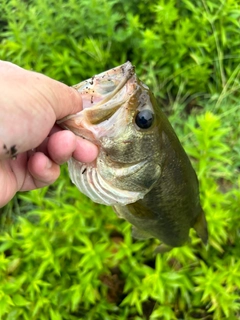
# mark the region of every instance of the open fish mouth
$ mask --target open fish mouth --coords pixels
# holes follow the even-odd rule
[[[136,89],[137,77],[136,79],[135,68],[130,62],[127,62],[122,65],[99,74],[74,86],[73,87],[81,94],[83,103],[83,110],[76,114],[67,116],[57,122],[61,127],[72,131],[78,136],[82,137],[98,145],[99,145],[99,137],[105,135],[111,125],[110,123],[104,130],[102,126],[96,126],[111,118],[130,97]],[[119,115],[117,114],[113,120],[112,118],[112,124]]]
[[[124,87],[127,82],[135,73],[135,68],[129,61],[123,65],[112,69],[106,72],[101,73],[97,75],[74,86],[75,89],[81,93],[83,101],[83,109],[95,107],[96,109],[100,105],[106,104],[110,100]]]
[[[196,175],[187,156],[170,124],[147,86],[139,80],[131,63],[128,62],[120,66],[99,74],[74,86],[82,97],[83,109],[76,114],[68,116],[57,122],[61,126],[94,143],[99,147],[99,153],[97,159],[91,163],[82,163],[73,158],[68,161],[69,173],[72,181],[82,193],[97,203],[113,206],[119,217],[126,219],[135,227],[134,235],[141,238],[154,237],[162,241],[168,246],[181,246],[188,240],[189,228],[193,227],[205,243],[208,237],[206,220],[199,201],[199,189]]]
[[[83,117],[91,124],[97,124],[109,118],[125,101],[129,97],[128,92],[131,93],[135,90],[134,86],[136,82],[135,67],[129,62],[110,70],[99,74],[74,86],[73,87],[81,94],[83,103],[83,110],[76,114],[67,116],[57,122],[62,127],[74,129],[74,127],[79,129],[81,120],[78,120]],[[73,130],[77,135],[81,135],[79,131]],[[132,81],[128,81],[131,79],[132,77]]]
[[[135,73],[135,69],[129,61],[125,64],[99,74],[74,86],[75,89],[81,94],[83,103],[83,110],[76,114],[68,116],[58,121],[59,125],[90,141],[99,146],[99,155],[95,162],[89,163],[82,163],[72,158],[68,162],[70,176],[72,181],[78,188],[83,193],[95,202],[107,205],[126,205],[143,198],[149,190],[148,186],[140,190],[129,190],[128,186],[122,187],[117,186],[116,180],[128,179],[129,176],[136,174],[145,170],[148,165],[149,160],[145,157],[139,161],[132,160],[126,163],[116,160],[111,163],[106,163],[105,150],[102,145],[102,139],[114,139],[124,134],[125,129],[130,119],[127,114],[136,108],[137,100],[133,103],[129,103],[129,99],[134,96],[139,87],[137,78]],[[113,162],[118,165],[114,166]],[[116,169],[119,164],[120,168]],[[110,168],[113,164],[114,168]]]

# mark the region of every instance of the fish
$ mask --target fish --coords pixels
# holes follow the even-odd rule
[[[192,227],[205,245],[208,239],[208,233],[205,215],[200,203],[198,179],[189,159],[168,119],[161,109],[149,88],[137,78],[134,66],[129,61],[121,65],[99,74],[74,86],[82,97],[83,109],[76,114],[70,115],[57,122],[60,126],[73,132],[77,135],[90,141],[98,146],[99,152],[97,159],[90,163],[81,163],[72,157],[68,162],[68,167],[71,180],[79,190],[94,202],[112,207],[119,217],[128,221],[132,226],[132,234],[134,238],[141,239],[156,238],[162,243],[155,252],[165,252],[184,245],[189,241],[189,232]]]

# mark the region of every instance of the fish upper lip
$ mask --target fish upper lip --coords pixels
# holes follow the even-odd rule
[[[135,74],[135,68],[129,61],[124,64],[125,67],[121,66],[119,68],[119,72],[123,72],[122,78],[117,85],[113,91],[108,94],[101,100],[99,102],[93,103],[91,107],[84,107],[84,99],[83,102],[82,109],[79,113],[79,114],[83,111],[87,109],[94,109],[105,104],[115,96]],[[76,113],[71,115],[66,116],[63,118],[58,120],[56,124],[60,125],[66,121],[76,117]],[[79,93],[83,92],[80,90],[79,92],[78,89],[81,88],[81,85],[84,81],[72,87],[75,88]],[[94,76],[95,79],[100,78],[101,78],[101,74],[99,75]],[[85,81],[93,81],[92,78],[87,80]],[[111,76],[110,74],[109,78],[110,80]],[[125,101],[121,101],[122,104]],[[110,71],[114,69],[114,68],[110,70]],[[116,72],[116,67],[115,70]],[[126,99],[128,98],[127,96]]]
[[[107,102],[116,95],[116,93],[120,91],[128,81],[129,80],[134,76],[135,72],[135,67],[129,62],[127,62],[125,71],[126,73],[124,77],[123,75],[123,78],[112,92],[111,92],[104,98],[95,104],[93,104],[93,106],[94,108],[104,104]],[[121,65],[122,70],[124,70],[124,69]],[[83,104],[83,110],[85,109]],[[98,75],[97,75],[94,77],[98,77]]]
[[[102,145],[97,139],[94,132],[88,127],[102,122],[102,120],[110,119],[115,112],[126,102],[136,89],[135,84],[137,81],[135,71],[135,67],[129,62],[127,62],[123,65],[118,67],[94,76],[90,79],[81,82],[74,87],[80,94],[85,92],[88,86],[88,82],[92,86],[91,89],[97,93],[96,87],[100,84],[104,75],[104,81],[112,80],[115,84],[113,90],[102,94],[102,99],[96,101],[91,105],[83,98],[83,109],[75,114],[69,115],[57,121],[57,124],[61,126],[62,128],[71,130],[73,132],[78,136],[84,138],[98,146]],[[127,90],[125,93],[125,85]],[[89,93],[85,93],[87,94],[89,99]],[[94,115],[96,115],[96,119],[94,119]],[[107,112],[103,112],[104,109]],[[109,118],[105,118],[109,116]]]

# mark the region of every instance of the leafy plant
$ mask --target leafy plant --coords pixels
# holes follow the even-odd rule
[[[38,71],[71,85],[130,59],[135,65],[140,78],[151,87],[170,119],[197,172],[200,183],[202,204],[206,214],[209,228],[209,244],[205,248],[192,230],[190,243],[163,255],[153,256],[156,240],[138,241],[132,240],[130,224],[117,218],[112,209],[91,203],[70,183],[66,166],[62,168],[61,178],[51,187],[19,194],[5,207],[1,209],[0,258],[0,319],[6,320],[25,319],[77,320],[174,319],[193,319],[236,320],[240,317],[239,293],[240,287],[240,264],[239,260],[240,244],[240,181],[238,177],[240,165],[239,60],[239,27],[240,7],[237,1],[198,0],[194,1],[157,0],[149,1],[102,0],[62,1],[32,0],[28,1],[0,0],[0,58],[11,61],[25,68]]]

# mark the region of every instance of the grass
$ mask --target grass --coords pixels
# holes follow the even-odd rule
[[[196,170],[200,183],[202,205],[206,213],[209,229],[209,244],[205,248],[192,230],[189,245],[156,257],[152,254],[157,240],[137,241],[132,239],[130,225],[123,220],[118,219],[112,209],[93,203],[80,193],[70,182],[66,166],[62,167],[61,178],[51,187],[19,194],[5,207],[1,209],[0,260],[0,319],[102,320],[179,319],[193,320],[197,319],[236,320],[240,317],[239,293],[240,287],[240,264],[239,260],[240,244],[240,181],[239,176],[240,160],[239,45],[239,24],[240,8],[236,1],[196,1],[193,6],[192,1],[105,1],[101,0],[83,1],[6,1],[0,0],[0,58],[43,73],[71,85],[106,69],[120,64],[129,59],[135,64],[140,78],[151,87],[174,127]]]

